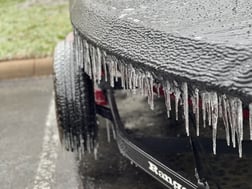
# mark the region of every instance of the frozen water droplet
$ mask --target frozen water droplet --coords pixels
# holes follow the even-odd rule
[[[183,96],[183,100],[184,104],[183,102],[184,108],[183,106],[185,121],[185,127],[187,135],[188,137],[189,135],[189,115],[188,100],[188,88],[187,83],[183,83],[182,86]]]

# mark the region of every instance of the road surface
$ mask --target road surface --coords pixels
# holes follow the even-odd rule
[[[159,189],[164,188],[148,175],[133,165],[126,159],[120,155],[116,145],[113,139],[109,144],[107,141],[104,124],[104,120],[100,120],[100,148],[97,161],[94,160],[93,156],[89,156],[85,159],[81,161],[76,160],[74,154],[66,152],[61,148],[58,138],[53,97],[53,84],[51,76],[50,77],[34,78],[4,81],[0,81],[0,97],[1,101],[0,112],[0,183],[1,189],[97,189],[145,189],[152,188]]]

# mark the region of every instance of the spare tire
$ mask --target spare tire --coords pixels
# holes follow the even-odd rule
[[[67,150],[74,151],[78,152],[83,154],[86,151],[91,152],[96,149],[97,139],[97,133],[96,114],[95,107],[94,90],[94,86],[92,81],[89,77],[84,71],[82,67],[76,63],[73,47],[73,42],[63,41],[57,45],[55,49],[54,58],[54,83],[55,99],[57,119],[60,138],[61,142]]]

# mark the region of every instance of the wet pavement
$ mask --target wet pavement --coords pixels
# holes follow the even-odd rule
[[[52,78],[34,78],[28,79],[0,81],[0,97],[1,101],[0,112],[0,149],[1,153],[0,158],[0,185],[2,189],[16,189],[55,188],[78,188],[78,183],[75,174],[75,165],[73,158],[70,154],[66,154],[60,149],[57,137],[57,133],[54,106],[52,99]]]
[[[0,112],[0,149],[1,153],[0,158],[0,183],[1,189],[41,189],[47,188],[58,189],[74,189],[78,188],[83,189],[123,189],[130,188],[141,189],[151,188],[160,189],[164,187],[138,168],[130,164],[130,161],[121,156],[117,147],[115,141],[107,142],[104,120],[100,119],[100,125],[99,140],[100,146],[97,161],[92,155],[88,155],[85,159],[77,160],[73,154],[64,151],[59,144],[57,132],[56,122],[53,99],[53,86],[51,77],[45,77],[43,78],[37,78],[16,80],[0,81],[0,97],[1,101]]]

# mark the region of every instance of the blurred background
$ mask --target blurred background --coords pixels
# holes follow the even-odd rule
[[[71,25],[69,20],[68,1],[66,0],[0,0],[0,29],[1,33],[0,38],[0,61],[7,60],[15,59],[34,58],[52,56],[54,45],[60,40],[64,39],[67,33],[69,33],[71,29]]]

